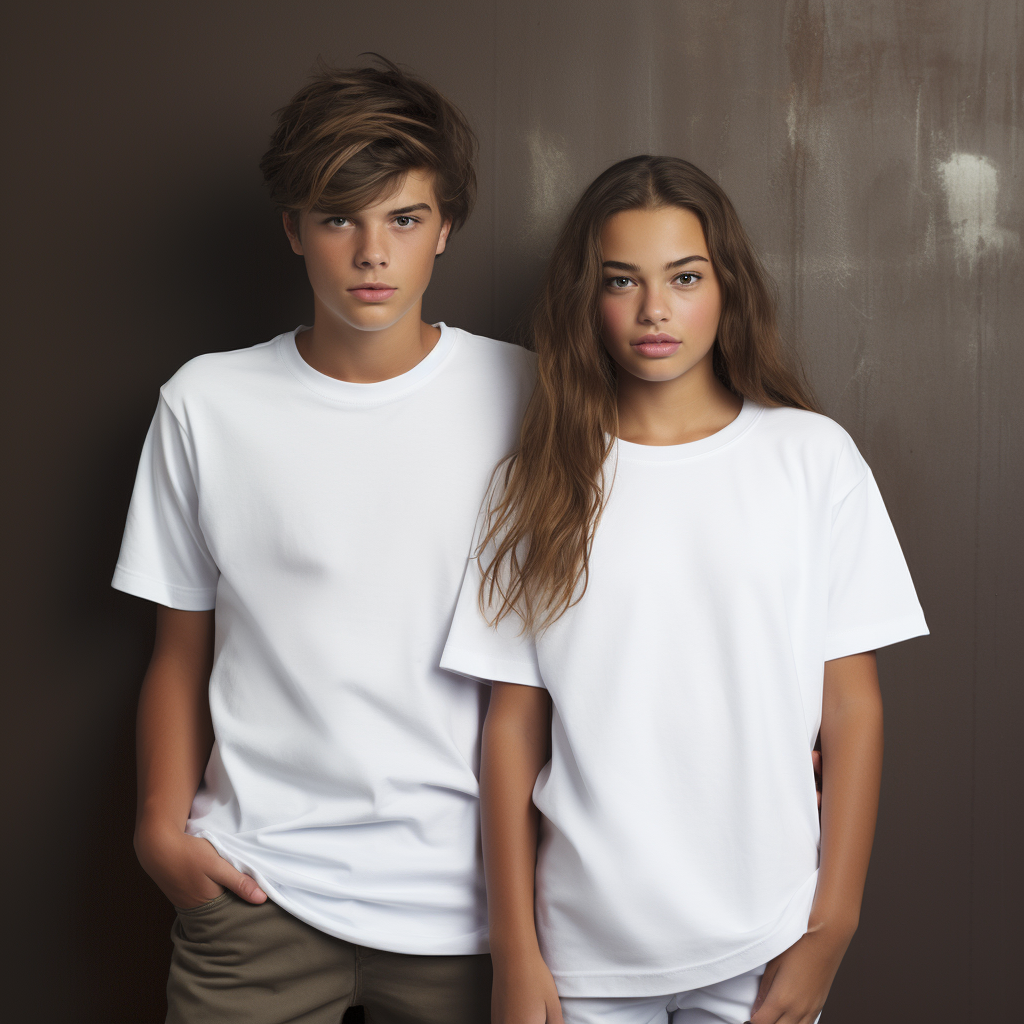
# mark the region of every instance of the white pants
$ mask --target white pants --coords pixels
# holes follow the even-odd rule
[[[747,973],[701,988],[674,994],[651,997],[602,998],[561,998],[561,1004],[565,1024],[674,1024],[744,1024],[749,1021],[765,964]]]

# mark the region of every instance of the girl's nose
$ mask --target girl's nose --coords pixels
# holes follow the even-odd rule
[[[668,318],[667,307],[661,295],[651,290],[646,293],[640,312],[640,322],[655,325],[665,322]]]

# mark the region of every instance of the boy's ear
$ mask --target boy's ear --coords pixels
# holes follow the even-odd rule
[[[282,215],[282,219],[285,232],[294,253],[298,255],[304,255],[301,243],[298,226],[299,222],[299,216],[289,211],[284,211]]]
[[[444,252],[448,235],[449,235],[451,227],[451,220],[444,220],[442,225],[437,245],[435,252],[435,256],[439,255]]]

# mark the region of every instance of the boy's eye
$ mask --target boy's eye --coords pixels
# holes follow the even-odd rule
[[[400,227],[405,227],[415,222],[415,218],[405,215],[401,215],[395,218],[395,223]]]
[[[327,223],[332,226],[339,227],[343,226],[348,222],[348,218],[340,216],[329,218]]]

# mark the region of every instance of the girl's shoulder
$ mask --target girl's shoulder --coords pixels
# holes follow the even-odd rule
[[[824,414],[790,407],[760,407],[760,428],[775,440],[815,445],[838,452],[853,444],[850,434],[838,423]]]
[[[759,420],[761,443],[767,445],[788,462],[788,456],[796,456],[810,475],[828,478],[834,493],[845,494],[868,476],[870,470],[852,437],[839,423],[824,414],[788,407],[762,407]]]

